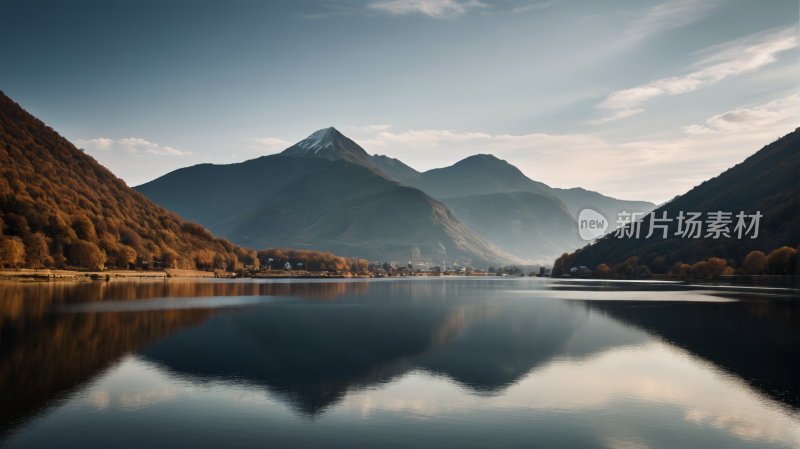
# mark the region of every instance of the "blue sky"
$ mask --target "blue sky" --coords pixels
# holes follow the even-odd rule
[[[798,1],[759,2],[726,0],[691,1],[351,0],[184,2],[46,2],[2,0],[5,21],[0,33],[5,43],[0,90],[134,186],[178,168],[203,162],[233,163],[280,151],[318,129],[333,125],[371,152],[396,157],[420,171],[448,165],[475,153],[492,153],[516,165],[530,177],[556,187],[584,187],[620,198],[662,202],[725,170],[798,125]]]

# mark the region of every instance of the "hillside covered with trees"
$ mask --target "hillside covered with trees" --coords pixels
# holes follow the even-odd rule
[[[800,128],[766,146],[742,162],[655,210],[655,217],[660,220],[665,215],[670,221],[654,223],[668,226],[665,239],[661,229],[656,228],[654,237],[644,238],[649,233],[651,217],[647,214],[641,222],[640,236],[626,236],[619,238],[612,233],[568,258],[569,262],[564,268],[584,265],[592,269],[604,264],[613,270],[621,263],[620,272],[632,267],[647,266],[653,273],[670,271],[675,264],[692,266],[715,258],[725,262],[734,272],[744,265],[748,257],[763,257],[765,262],[757,268],[745,270],[753,273],[790,274],[796,263],[781,262],[800,245]],[[702,235],[685,235],[689,225],[683,227],[684,234],[678,231],[680,214],[700,213]],[[728,222],[723,224],[727,235],[709,236],[709,225],[714,213],[720,212],[730,213]],[[754,215],[760,214],[756,237],[755,227],[739,235],[735,229],[738,224],[737,215],[743,212],[747,216],[746,225],[751,228]],[[693,271],[703,272],[708,268],[701,265]],[[771,265],[765,261],[775,251]]]
[[[159,264],[167,267],[186,269],[226,269],[230,270],[257,263],[256,252],[215,237],[200,225],[190,222],[154,203],[128,186],[108,170],[0,92],[0,236],[0,266],[7,268],[56,268],[77,267],[95,269],[106,267],[127,268],[131,263],[137,266]]]

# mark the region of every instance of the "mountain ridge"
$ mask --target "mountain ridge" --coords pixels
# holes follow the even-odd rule
[[[747,254],[755,250],[767,253],[783,246],[796,248],[800,243],[800,127],[794,131],[763,147],[740,163],[713,178],[674,198],[654,211],[658,219],[665,212],[673,221],[669,223],[668,238],[617,238],[608,236],[581,251],[574,260],[574,265],[596,266],[601,263],[612,265],[633,256],[639,257],[643,265],[650,265],[656,256],[664,256],[668,265],[678,262],[693,263],[712,257],[732,259],[739,265]],[[758,212],[762,214],[758,239],[753,239],[748,236],[740,240],[731,232],[732,238],[713,239],[709,238],[687,239],[676,237],[677,225],[676,217],[681,212],[701,212],[705,224],[708,212],[724,211],[732,213],[733,223],[728,227],[732,231],[737,222],[735,215],[743,211],[749,215]],[[646,215],[641,225],[645,235],[649,230],[650,216]]]
[[[159,204],[171,207],[235,242],[245,243],[249,246],[310,248],[333,252],[339,255],[374,260],[416,260],[429,262],[491,263],[518,263],[522,260],[501,252],[497,247],[463,226],[441,203],[418,189],[394,181],[377,169],[337,157],[333,160],[319,154],[331,148],[317,135],[312,144],[297,148],[317,155],[312,157],[277,154],[229,165],[199,165],[178,170],[135,188]],[[235,183],[208,183],[208,179],[236,179]],[[385,201],[397,201],[392,206]]]
[[[298,157],[321,158],[327,159],[333,161],[338,159],[342,159],[352,163],[360,164],[375,169],[375,165],[367,152],[352,140],[345,136],[333,127],[328,127],[316,131],[301,141],[291,146],[279,154],[285,156]]]

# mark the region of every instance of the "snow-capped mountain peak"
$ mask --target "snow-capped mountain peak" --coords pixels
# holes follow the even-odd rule
[[[313,152],[315,155],[325,148],[332,147],[334,146],[335,134],[338,131],[332,127],[321,129],[313,133],[308,137],[295,145],[306,154]]]
[[[314,157],[332,160],[337,160],[342,159],[369,167],[374,167],[374,164],[368,154],[357,144],[342,134],[333,127],[329,127],[316,131],[301,141],[281,153],[283,156],[302,157]]]

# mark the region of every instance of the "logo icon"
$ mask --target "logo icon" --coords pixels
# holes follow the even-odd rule
[[[608,219],[598,212],[588,208],[585,208],[580,212],[578,220],[579,234],[581,238],[587,241],[593,240],[604,235],[609,226]]]

